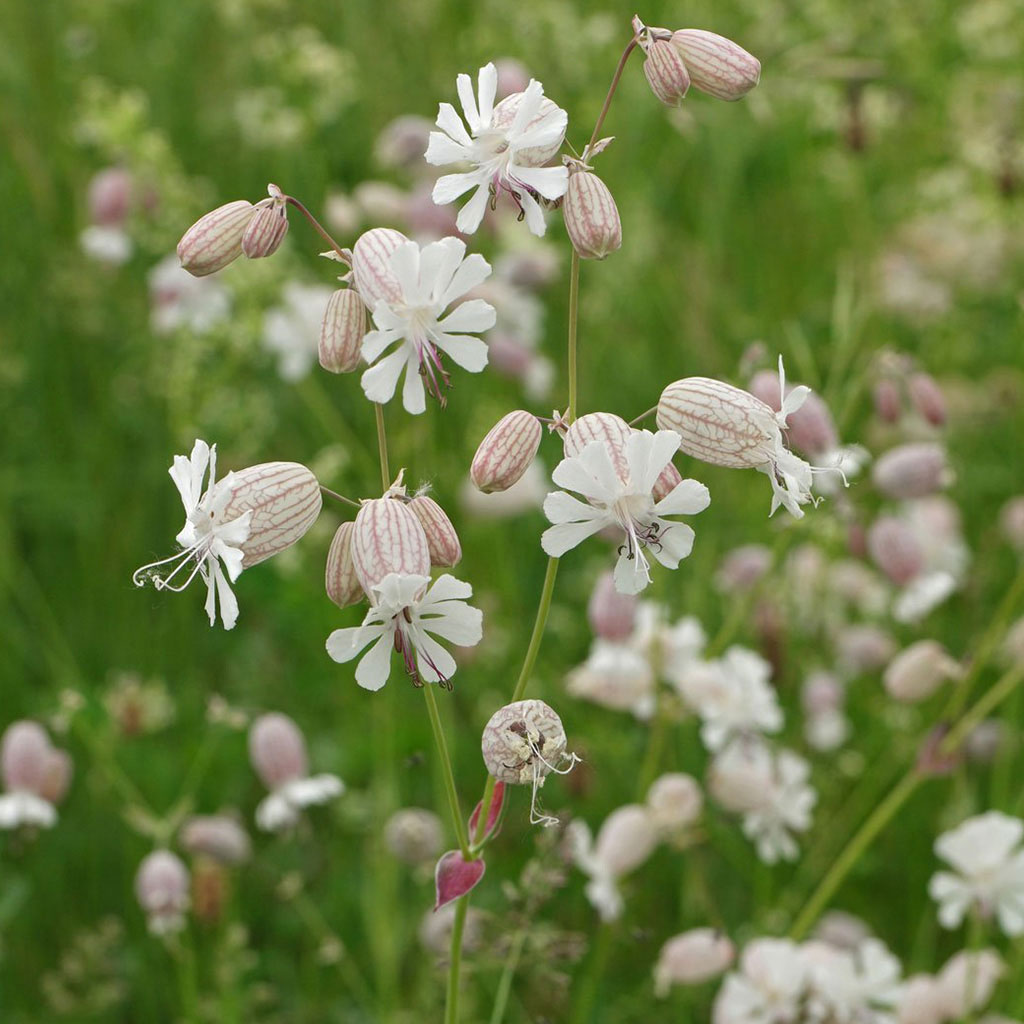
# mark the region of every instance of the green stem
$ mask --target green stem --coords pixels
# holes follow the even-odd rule
[[[514,937],[505,961],[503,970],[495,996],[495,1000],[489,1024],[501,1024],[504,1016],[511,990],[512,982],[519,963],[528,933],[528,929],[524,926],[519,929]]]
[[[613,925],[608,922],[603,922],[598,931],[586,972],[581,980],[572,1018],[572,1024],[585,1024],[589,1019],[600,985],[611,949],[613,936]]]
[[[591,148],[595,143],[602,127],[626,63],[631,53],[637,44],[637,38],[634,36],[627,45],[620,58],[614,73],[613,78],[595,126],[587,148]]]
[[[513,703],[522,699],[536,660],[545,629],[552,601],[559,560],[553,557],[549,559],[544,582],[531,637],[524,660],[510,703]]]
[[[286,196],[285,201],[300,211],[313,227],[330,246],[339,257],[345,266],[351,266],[350,258],[302,202],[291,196]]]
[[[424,694],[437,748],[441,759],[442,769],[453,825],[460,851],[464,860],[470,860],[469,844],[459,804],[451,762],[432,684],[426,684],[421,687]]]
[[[176,955],[179,992],[182,1005],[182,1013],[185,1024],[198,1024],[200,1019],[198,1005],[199,1001],[196,959],[191,938],[187,933],[182,933],[176,949]]]
[[[459,987],[463,934],[469,903],[469,894],[457,900],[451,938],[449,971],[447,983],[445,1024],[457,1024],[459,1017]]]
[[[568,323],[568,357],[567,366],[569,393],[567,417],[570,424],[575,420],[577,412],[577,347],[580,257],[574,248],[571,258]]]
[[[1024,664],[1018,664],[998,680],[959,720],[946,735],[939,747],[940,754],[945,755],[953,753],[958,749],[968,736],[1000,703],[1011,695],[1024,678]]]
[[[320,490],[323,495],[329,497],[338,502],[357,508],[361,507],[359,503],[340,494],[320,484]]]
[[[975,906],[969,915],[967,948],[969,956],[965,981],[964,1002],[959,1017],[961,1024],[973,1024],[977,1017],[977,1010],[975,1006],[978,981],[978,966],[979,956],[985,935],[985,923]]]
[[[389,468],[388,453],[383,408],[382,404],[375,404],[375,414],[382,485],[382,489],[385,493],[391,485],[391,477]]]

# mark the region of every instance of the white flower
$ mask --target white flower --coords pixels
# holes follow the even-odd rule
[[[598,638],[594,643],[586,661],[568,674],[566,688],[569,694],[613,710],[629,711],[641,720],[649,720],[655,709],[655,678],[647,658],[627,644],[613,642]]]
[[[149,271],[148,279],[151,302],[151,326],[155,333],[167,334],[183,328],[204,335],[229,316],[232,304],[230,293],[222,282],[213,277],[195,277],[183,268],[176,254],[169,254]]]
[[[266,831],[279,831],[297,824],[302,808],[325,803],[344,793],[344,784],[336,775],[324,773],[309,777],[291,779],[284,782],[260,802],[256,809],[255,815],[257,826]]]
[[[799,849],[790,832],[805,831],[810,827],[812,810],[817,800],[816,792],[807,782],[810,771],[808,763],[802,758],[788,750],[782,750],[775,756],[772,784],[765,794],[763,803],[745,815],[743,821],[743,833],[755,843],[758,856],[765,863],[772,864],[780,860],[796,860]]]
[[[390,573],[372,588],[371,606],[361,626],[335,630],[327,640],[327,651],[335,661],[342,663],[352,660],[372,641],[374,646],[360,661],[355,674],[356,682],[368,690],[379,690],[389,678],[392,649],[401,653],[408,673],[416,685],[433,682],[446,683],[456,670],[455,660],[429,633],[460,646],[475,646],[482,638],[482,613],[463,601],[472,594],[472,587],[448,574],[442,575],[427,589],[430,579],[425,576]]]
[[[748,944],[742,954],[739,971],[728,975],[714,1002],[712,1024],[803,1024],[800,1008],[806,985],[806,965],[800,948],[788,939],[756,939]]]
[[[288,282],[282,292],[282,303],[266,312],[263,323],[263,346],[278,356],[278,374],[286,381],[296,381],[306,376],[316,362],[321,325],[329,301],[334,290],[326,286]]]
[[[454,362],[471,372],[480,372],[488,362],[487,347],[483,341],[461,332],[483,332],[495,324],[495,308],[479,298],[463,302],[445,317],[441,317],[447,307],[483,281],[490,273],[490,265],[478,254],[465,257],[466,246],[460,239],[449,237],[422,247],[409,240],[398,245],[387,261],[397,284],[398,299],[379,298],[372,311],[376,329],[363,338],[362,355],[371,366],[360,380],[367,399],[380,404],[391,400],[404,367],[403,405],[409,413],[418,414],[425,410],[424,377],[431,393],[443,403],[441,387],[449,384],[437,350],[448,354]],[[382,353],[397,341],[395,349],[381,360]]]
[[[537,195],[553,201],[566,194],[568,175],[565,166],[541,167],[560,150],[567,126],[567,113],[545,98],[542,85],[533,79],[524,92],[512,94],[495,106],[497,72],[492,62],[479,70],[476,98],[469,75],[459,74],[457,88],[465,118],[465,125],[451,104],[441,102],[436,123],[441,132],[431,132],[425,158],[430,165],[469,164],[472,170],[442,176],[435,184],[431,198],[439,205],[449,204],[471,189],[476,191],[457,216],[458,231],[471,235],[479,227],[489,200],[494,204],[500,191],[506,191],[518,205],[532,234],[542,236],[546,227]]]
[[[230,473],[220,481],[216,482],[216,446],[197,439],[190,456],[176,455],[169,472],[180,494],[186,513],[186,522],[176,539],[182,550],[176,555],[142,567],[133,574],[133,582],[141,587],[150,579],[158,590],[183,591],[199,573],[207,584],[206,610],[211,625],[215,624],[218,601],[222,621],[226,629],[234,628],[238,615],[238,604],[230,586],[242,571],[244,554],[242,546],[249,537],[252,509],[233,519],[224,519],[225,510],[231,500],[234,474]],[[174,582],[180,573],[188,567],[192,567],[183,582]],[[168,571],[162,576],[158,570],[165,566]]]
[[[810,1021],[832,1024],[895,1024],[894,1012],[898,1007],[902,992],[900,983],[901,965],[881,941],[869,937],[854,950],[841,950],[821,942],[810,942],[802,949],[809,972],[810,992],[807,1006]]]
[[[691,552],[695,533],[689,525],[665,520],[664,516],[700,513],[711,502],[707,488],[693,479],[682,480],[669,494],[656,503],[653,496],[654,485],[678,448],[679,438],[673,431],[633,431],[624,442],[625,474],[617,472],[606,440],[590,441],[577,456],[566,457],[555,469],[551,477],[556,484],[583,495],[586,503],[562,491],[549,493],[544,503],[544,512],[553,524],[542,536],[542,548],[550,556],[557,558],[606,526],[619,527],[625,532],[625,542],[621,545],[614,575],[616,589],[623,593],[638,593],[650,583],[649,564],[643,550],[650,550],[661,564],[673,569]]]
[[[134,247],[131,237],[120,227],[109,225],[92,225],[81,232],[79,242],[84,253],[93,260],[117,267],[130,259]]]
[[[935,853],[952,866],[957,873],[942,871],[935,874],[929,884],[929,895],[939,903],[938,919],[945,928],[956,928],[973,904],[985,917],[995,913],[1004,932],[1011,936],[1024,934],[1024,849],[1020,846],[1024,833],[1024,822],[997,811],[990,811],[968,819],[956,828],[939,836],[935,844]]]

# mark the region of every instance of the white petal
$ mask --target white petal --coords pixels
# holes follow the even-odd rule
[[[422,304],[429,302],[436,304],[441,308],[448,304],[440,301],[448,288],[465,255],[466,244],[459,239],[450,236],[427,245],[423,248],[420,259],[420,278],[422,290]]]
[[[480,254],[472,254],[466,258],[461,263],[444,293],[439,300],[442,307],[446,307],[454,301],[483,282],[490,275],[492,267]]]
[[[445,615],[436,618],[420,619],[419,625],[422,629],[460,647],[476,646],[482,638],[482,612],[478,609],[461,602],[452,602]]]
[[[552,557],[560,557],[600,530],[603,524],[599,519],[588,523],[572,523],[558,524],[550,527],[542,534],[541,545],[545,553]]]
[[[611,504],[620,497],[623,489],[621,481],[615,471],[605,442],[599,440],[588,443],[578,455],[563,459],[553,472],[552,478],[555,483],[566,489],[574,491],[588,498]]]
[[[632,595],[641,592],[650,582],[649,566],[642,552],[638,551],[631,560],[625,551],[618,558],[613,575],[615,588],[619,593]]]
[[[439,577],[430,588],[420,605],[421,612],[429,610],[432,605],[442,601],[462,600],[472,596],[472,585],[458,579],[450,574],[446,573]]]
[[[538,237],[542,237],[546,232],[546,223],[542,209],[530,193],[522,192],[520,196],[520,202],[524,212],[527,226],[531,233]]]
[[[426,411],[425,395],[425,390],[422,377],[418,371],[415,354],[410,351],[409,359],[404,382],[402,399],[405,410],[413,415],[419,415]]]
[[[460,117],[453,106],[446,102],[441,102],[439,106],[438,116],[435,123],[456,143],[464,147],[468,150],[472,149],[472,139]]]
[[[338,663],[345,663],[355,658],[365,647],[369,643],[384,633],[385,629],[383,625],[365,625],[334,630],[327,639],[326,648],[330,657]]]
[[[710,496],[708,488],[704,484],[692,479],[684,479],[667,495],[655,505],[654,510],[657,516],[661,517],[669,515],[690,514],[698,514],[708,507],[710,503]]]
[[[415,638],[414,645],[416,653],[417,666],[420,675],[425,682],[438,682],[441,678],[449,679],[456,673],[457,665],[453,657],[438,643],[421,631]]]
[[[486,203],[486,183],[487,177],[485,172],[474,171],[470,172],[445,175],[441,176],[434,185],[432,192],[432,201],[438,205],[445,205],[455,200],[471,189],[483,183],[483,189]]]
[[[658,536],[660,544],[653,546],[648,549],[661,564],[672,569],[677,568],[680,560],[689,556],[692,550],[695,536],[694,530],[686,524],[675,522],[660,522],[663,528]]]
[[[344,785],[338,777],[326,773],[306,778],[295,779],[284,784],[278,791],[293,807],[302,807],[322,804],[344,793]]]
[[[554,524],[599,520],[599,528],[605,525],[614,525],[617,521],[611,513],[584,502],[563,491],[549,493],[544,501],[543,510],[550,522]]]
[[[403,344],[399,349],[386,357],[364,372],[361,378],[361,385],[367,398],[371,401],[381,404],[388,402],[393,397],[398,380],[406,363],[411,346]]]
[[[488,360],[488,349],[487,344],[478,338],[468,335],[452,335],[441,333],[434,336],[434,342],[437,347],[447,353],[455,363],[470,372],[480,372],[486,367]]]
[[[219,604],[221,620],[225,629],[229,630],[235,627],[238,618],[239,608],[237,601],[229,582],[218,562],[212,574],[216,582],[217,596]]]
[[[361,354],[368,364],[373,364],[386,349],[403,335],[395,329],[370,331],[364,336],[361,347]],[[378,304],[379,308],[383,304]]]
[[[460,121],[452,111],[467,141],[464,143],[456,137],[454,131],[449,131],[447,135],[440,132],[431,132],[428,141],[428,146],[424,156],[427,163],[436,166],[444,166],[465,161],[471,157],[471,142]]]
[[[493,62],[491,62],[479,69],[478,78],[479,116],[482,127],[489,127],[492,122],[493,108],[497,90],[498,81],[496,67]]]
[[[469,75],[462,73],[457,76],[456,82],[458,95],[464,112],[465,118],[471,132],[475,134],[479,132],[481,127],[481,120]]]
[[[534,190],[547,199],[554,200],[563,197],[567,191],[568,179],[568,171],[566,167],[543,167],[537,168],[518,165],[509,167],[509,176]]]
[[[358,664],[355,675],[356,681],[361,687],[372,691],[376,691],[383,687],[389,677],[392,651],[393,647],[393,631],[389,630],[381,636],[370,650]]]
[[[298,812],[284,797],[276,793],[271,793],[256,808],[255,818],[258,827],[265,831],[275,832],[294,825],[298,819]]]
[[[389,265],[399,284],[402,296],[405,302],[412,305],[420,305],[424,299],[420,283],[420,247],[415,241],[407,241],[399,245],[391,254],[389,258]]]
[[[460,304],[446,317],[438,322],[438,326],[447,333],[483,332],[493,327],[496,321],[496,312],[494,307],[484,300],[480,299],[471,299]]]
[[[489,189],[485,180],[479,187],[473,196],[461,209],[456,222],[457,229],[464,234],[472,234],[478,229],[483,218],[489,197]]]

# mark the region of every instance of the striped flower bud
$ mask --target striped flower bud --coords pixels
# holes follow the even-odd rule
[[[503,417],[487,434],[478,447],[471,464],[470,479],[476,488],[485,493],[506,491],[521,479],[532,462],[538,450],[543,432],[540,422],[529,412],[517,409]]]
[[[599,579],[588,602],[587,615],[591,628],[596,636],[613,642],[620,643],[628,639],[633,631],[636,619],[638,599],[636,595],[620,593],[615,587],[613,572],[605,572]]]
[[[671,42],[679,53],[689,74],[690,81],[694,87],[714,97],[728,101],[738,100],[758,84],[762,67],[758,60],[733,41],[711,32],[697,29],[684,29],[672,33]]]
[[[205,215],[189,228],[177,246],[177,253],[183,268],[196,277],[203,277],[221,270],[242,254],[242,239],[256,211],[255,207],[247,201],[239,200],[221,206]]]
[[[924,567],[925,556],[920,543],[910,526],[902,520],[892,516],[882,516],[875,520],[868,533],[868,551],[876,566],[893,582],[901,586],[908,583],[920,574]]]
[[[179,931],[184,927],[184,912],[189,908],[189,873],[182,861],[173,853],[167,850],[156,850],[148,855],[140,865],[135,878],[135,890],[138,901],[146,915],[150,931],[157,935],[161,935]]]
[[[355,520],[352,544],[352,555],[355,572],[367,596],[373,599],[373,587],[391,573],[429,577],[430,569],[429,545],[421,523],[401,499],[381,498],[364,502]]]
[[[563,443],[565,458],[579,456],[588,444],[598,441],[604,443],[615,469],[621,480],[625,481],[629,479],[629,468],[626,456],[626,442],[630,436],[631,429],[625,421],[614,414],[599,412],[584,415],[573,422],[566,433]]]
[[[367,331],[366,308],[360,295],[354,288],[336,290],[329,299],[321,326],[318,348],[318,355],[320,366],[332,373],[345,373],[354,371],[360,363],[362,342]]]
[[[390,265],[390,257],[400,245],[408,241],[407,237],[397,230],[386,228],[374,228],[361,235],[353,247],[352,267],[355,284],[367,307],[372,310],[378,301],[399,302],[402,297],[402,289]]]
[[[364,598],[364,593],[355,570],[352,555],[352,539],[355,523],[347,520],[339,526],[333,539],[328,553],[325,574],[325,584],[327,595],[338,607],[343,608],[360,602]]]
[[[278,250],[288,230],[287,208],[284,195],[276,185],[270,184],[268,188],[269,198],[262,200],[254,206],[255,211],[241,239],[242,254],[251,259],[268,257]]]
[[[947,486],[952,482],[953,474],[948,464],[945,448],[937,443],[920,442],[902,445],[892,449],[881,456],[873,466],[872,479],[879,491],[888,498],[903,500],[922,497],[933,493]]]
[[[563,214],[566,228],[572,245],[582,259],[604,259],[609,253],[621,248],[622,234],[620,217],[612,194],[600,178],[588,170],[571,168],[567,189],[563,204]]]
[[[676,106],[681,103],[690,86],[690,76],[680,51],[672,42],[672,32],[663,28],[644,28],[638,18],[634,18],[634,29],[641,33],[640,44],[645,51],[644,74],[655,96],[663,103],[669,106]]]
[[[682,481],[681,474],[672,462],[669,462],[656,480],[652,490],[652,496],[655,502],[661,501],[665,497]]]
[[[944,396],[935,379],[929,374],[921,372],[912,373],[907,382],[907,388],[910,399],[915,409],[922,418],[934,426],[942,426],[946,423],[947,415],[947,409]]]
[[[258,717],[251,726],[248,738],[250,760],[256,773],[267,788],[273,790],[290,781],[307,777],[309,767],[304,736],[295,722],[284,713],[272,712]]]
[[[408,502],[408,508],[415,516],[422,527],[427,540],[431,567],[452,567],[460,561],[462,556],[461,545],[456,531],[448,516],[437,502],[425,495],[419,495]]]
[[[898,700],[909,703],[921,701],[932,695],[945,681],[958,678],[963,674],[960,665],[951,657],[943,646],[934,640],[920,640],[898,654],[883,673],[883,683],[888,694]]]
[[[225,520],[237,519],[251,509],[248,538],[239,545],[244,554],[243,567],[248,568],[269,558],[297,542],[314,523],[322,507],[322,498],[318,481],[311,471],[301,464],[290,462],[275,462],[255,465],[232,474],[220,484],[230,488],[230,496],[222,514]]]

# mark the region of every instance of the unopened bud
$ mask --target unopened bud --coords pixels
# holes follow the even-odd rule
[[[903,406],[900,388],[897,382],[891,377],[886,377],[879,380],[875,385],[873,395],[876,414],[884,423],[897,423],[902,415]]]
[[[719,975],[731,965],[735,956],[734,946],[724,934],[710,928],[696,928],[669,939],[662,948],[654,972],[655,994],[662,999],[667,995],[672,985],[692,985],[701,984]]]
[[[655,780],[648,791],[646,799],[647,807],[657,828],[663,833],[672,834],[690,825],[700,817],[703,805],[703,795],[699,785],[693,777],[684,773],[668,773]]]
[[[521,479],[537,453],[543,433],[542,426],[535,416],[523,410],[517,410],[507,414],[490,430],[478,446],[470,468],[470,479],[477,489],[486,493],[505,491]]]
[[[236,865],[245,862],[251,854],[251,844],[249,836],[235,818],[227,814],[190,817],[183,827],[179,839],[182,847],[193,855],[202,855],[225,865]]]
[[[567,458],[579,456],[588,444],[599,441],[604,444],[618,476],[624,481],[629,480],[629,469],[626,457],[626,443],[632,432],[630,427],[621,417],[608,413],[598,412],[584,415],[575,420],[568,429],[563,440],[564,453]]]
[[[926,496],[949,485],[953,478],[944,447],[935,443],[922,442],[902,445],[888,451],[875,462],[872,472],[872,479],[879,491],[888,498],[904,500]]]
[[[762,66],[756,58],[730,39],[708,31],[693,29],[683,29],[672,33],[671,43],[680,54],[694,87],[714,97],[728,101],[738,100],[758,84]]]
[[[127,217],[131,208],[134,190],[134,182],[130,171],[120,167],[109,167],[97,173],[91,180],[88,187],[88,203],[91,220],[93,224],[106,227],[116,227],[121,225]]]
[[[729,811],[736,813],[746,813],[763,807],[771,792],[773,784],[773,769],[771,753],[761,741],[734,741],[716,754],[708,769],[707,788],[716,801]]]
[[[419,808],[405,808],[397,811],[389,818],[384,827],[384,841],[391,853],[403,862],[415,865],[434,861],[441,849],[444,836],[443,826],[438,816],[431,811]]]
[[[318,355],[320,366],[332,373],[345,373],[354,371],[360,363],[362,342],[367,331],[366,308],[359,293],[351,288],[335,290],[328,301],[321,326],[318,348]]]
[[[352,542],[352,558],[355,571],[365,593],[372,599],[373,587],[391,573],[430,577],[430,557],[428,541],[419,521],[401,499],[385,497],[364,502],[355,520]]]
[[[895,653],[895,643],[891,635],[880,627],[870,624],[852,624],[844,626],[837,636],[835,641],[838,660],[843,669],[854,674],[877,670],[887,663]]]
[[[610,253],[620,248],[622,243],[622,231],[620,217],[612,194],[603,181],[590,171],[581,170],[570,171],[567,189],[563,205],[563,214],[568,235],[575,250],[582,259],[603,259]]]
[[[150,929],[154,934],[164,934],[180,930],[184,924],[183,916],[189,905],[189,875],[185,866],[177,856],[168,850],[156,850],[148,855],[141,863],[135,878],[135,892],[140,905],[147,916]]]
[[[280,246],[288,230],[287,208],[284,196],[276,185],[271,184],[267,187],[270,197],[261,201],[255,205],[255,212],[246,229],[241,241],[242,252],[246,257],[251,259],[267,257],[275,253]]]
[[[802,406],[787,416],[787,439],[791,446],[811,456],[821,455],[835,450],[839,445],[838,433],[828,406],[820,396],[813,391],[806,396]],[[770,370],[763,370],[754,375],[750,383],[750,392],[777,412],[781,411],[781,393],[778,373]],[[787,387],[787,393],[792,391],[792,387]]]
[[[325,584],[327,595],[338,607],[343,608],[360,602],[365,595],[355,570],[351,551],[354,522],[348,521],[341,524],[336,532],[328,553],[325,574]]]
[[[596,636],[612,642],[622,642],[628,639],[634,629],[638,601],[636,595],[620,593],[615,587],[613,572],[606,572],[599,578],[588,603],[587,614],[590,626]]]
[[[684,98],[690,86],[690,76],[680,50],[671,43],[671,34],[665,29],[649,28],[649,39],[643,44],[646,55],[643,67],[645,76],[656,97],[664,104],[671,106],[678,106]]]
[[[391,267],[390,258],[397,248],[408,240],[405,235],[396,230],[387,228],[374,228],[361,235],[353,247],[352,268],[355,284],[367,307],[372,311],[378,301],[382,299],[391,302],[401,299],[401,287]]]
[[[235,519],[252,510],[248,537],[240,546],[244,554],[243,566],[247,568],[262,562],[297,542],[314,523],[322,507],[322,497],[318,481],[311,471],[301,464],[290,462],[275,462],[256,465],[231,474],[231,495],[222,514],[224,522]],[[222,485],[230,478],[224,477]]]
[[[268,789],[273,790],[285,783],[308,776],[308,762],[305,740],[298,726],[290,717],[282,713],[272,712],[258,717],[251,726],[248,739],[250,760],[255,771]]]
[[[618,808],[605,819],[599,830],[594,843],[594,858],[615,878],[622,877],[646,861],[657,845],[658,836],[653,817],[647,808],[638,804],[629,804]]]
[[[924,553],[918,540],[910,526],[902,520],[891,516],[882,516],[875,520],[868,533],[868,549],[873,562],[897,585],[905,585],[918,576],[924,566]]]
[[[7,728],[0,743],[0,771],[3,777],[4,788],[9,791],[21,790],[39,794],[45,778],[52,746],[45,730],[38,723],[30,721],[16,721]]]
[[[671,492],[678,484],[682,482],[682,477],[679,471],[673,463],[669,462],[657,479],[652,490],[652,496],[655,502],[659,502]]]
[[[482,754],[488,772],[499,781],[514,784],[525,784],[544,779],[565,757],[567,742],[565,732],[559,717],[550,706],[539,700],[529,699],[512,703],[500,709],[491,717],[484,730],[482,740]]]
[[[945,399],[941,390],[932,376],[923,372],[915,372],[909,377],[907,383],[908,394],[914,407],[920,416],[933,426],[943,426],[947,418],[947,411]]]
[[[206,276],[221,270],[242,254],[242,239],[256,211],[255,207],[246,200],[238,200],[219,207],[205,215],[189,228],[177,246],[177,253],[183,268],[196,277]]]
[[[920,640],[899,653],[886,669],[883,675],[883,683],[888,694],[897,700],[910,703],[923,700],[932,695],[947,680],[960,678],[962,670],[958,662],[953,659],[942,645],[933,640]]]
[[[422,527],[427,540],[431,567],[452,567],[460,561],[462,556],[461,546],[456,530],[448,516],[437,502],[425,495],[419,495],[408,502],[408,508],[415,516]]]

